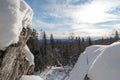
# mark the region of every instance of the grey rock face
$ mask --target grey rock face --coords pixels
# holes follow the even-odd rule
[[[26,44],[26,42],[30,36],[32,31],[30,30],[32,29],[27,28],[23,28],[22,32],[21,33],[19,38],[19,42],[17,44],[13,44],[8,47],[7,47],[5,51],[0,51],[0,80],[19,80],[22,75],[29,74],[29,75],[33,73],[34,69],[34,65],[29,66],[29,62],[25,59],[25,51],[24,53],[23,49]]]

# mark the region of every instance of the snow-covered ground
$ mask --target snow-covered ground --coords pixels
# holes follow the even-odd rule
[[[29,76],[25,75],[22,76],[21,80],[63,80],[67,77],[65,76],[69,76],[68,75],[67,71],[68,73],[72,68],[69,66],[65,66],[64,68],[62,67],[52,67],[48,69],[47,69],[41,73],[39,72],[35,72],[34,75]]]
[[[65,76],[68,76],[68,72],[72,69],[71,68],[70,66],[65,66],[64,68],[62,67],[52,67],[51,69],[47,69],[43,72],[41,74],[37,73],[36,75],[38,75],[44,80],[63,80],[67,77]]]

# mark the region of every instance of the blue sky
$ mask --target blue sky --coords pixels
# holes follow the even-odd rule
[[[71,34],[69,33],[74,33],[74,36],[82,36],[80,37],[88,36],[97,37],[106,36],[110,35],[110,32],[114,29],[120,29],[120,0],[26,0],[26,2],[30,5],[34,12],[33,21],[33,27],[39,32],[41,29],[46,32],[48,36],[52,33],[52,35],[53,33],[55,38],[66,38]]]

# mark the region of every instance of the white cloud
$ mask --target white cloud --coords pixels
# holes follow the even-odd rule
[[[90,3],[88,3],[82,6],[78,6],[80,7],[78,8],[74,11],[72,13],[72,17],[75,23],[76,22],[80,23],[78,22],[83,23],[89,23],[93,24],[107,21],[114,20],[118,19],[118,16],[116,15],[111,14],[106,12],[109,11],[118,6],[119,4],[120,6],[120,0],[115,0],[117,1],[113,0],[94,0]]]
[[[88,28],[81,28],[83,29],[78,29],[74,30],[75,35],[83,37],[91,36],[94,37],[98,37],[109,36],[111,34],[111,30],[108,31],[108,29],[103,29],[91,28],[92,29]]]
[[[72,18],[74,21],[74,22],[83,23],[93,23],[91,24],[96,23],[103,22],[107,21],[114,20],[118,19],[118,16],[113,14],[107,13],[107,11],[110,11],[117,7],[119,4],[120,6],[120,0],[94,0],[90,2],[82,5],[72,5],[68,4],[70,5],[62,4],[52,4],[51,7],[52,7],[51,11],[56,15],[56,14],[60,16]],[[68,0],[68,2],[71,2],[71,0]],[[79,0],[75,0],[77,1]],[[49,7],[48,9],[50,9]]]
[[[36,20],[36,22],[35,20],[33,26],[35,26],[37,28],[54,28],[55,26],[56,25],[52,23],[48,23],[40,20]]]
[[[73,32],[78,33],[78,30],[82,35],[83,31],[86,35],[88,32],[88,36],[90,33],[93,37],[94,36],[99,34],[100,36],[100,32],[103,33],[109,34],[107,30],[109,29],[103,30],[105,29],[100,26],[104,25],[104,27],[106,26],[111,29],[113,28],[111,27],[117,23],[111,24],[106,24],[103,22],[115,21],[120,20],[119,15],[117,14],[113,14],[108,12],[113,10],[117,7],[120,6],[120,0],[91,0],[91,1],[87,3],[87,2],[81,5],[74,5],[70,4],[73,2],[77,2],[80,0],[74,0],[76,1],[70,0],[66,0],[64,4],[58,4],[56,0],[52,0],[52,4],[50,4],[46,6],[44,6],[44,10],[45,8],[48,12],[45,14],[49,14],[47,15],[52,16],[58,18],[63,18],[63,19],[67,18],[71,19],[71,22],[64,21],[66,22],[62,23],[64,22],[61,23],[60,21],[60,24],[65,24],[69,25],[69,28],[73,29]],[[47,28],[47,27],[50,28],[54,28],[60,26],[57,24],[48,23],[39,21],[37,23],[41,25],[39,26],[43,26]],[[99,23],[103,23],[104,24],[99,24]]]
[[[113,33],[116,29],[120,34],[120,24],[115,24],[113,28],[114,28],[114,29]]]
[[[114,27],[116,29],[120,29],[120,24],[115,24]]]

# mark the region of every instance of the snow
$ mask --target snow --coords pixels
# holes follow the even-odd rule
[[[119,65],[120,59],[120,42],[116,42],[110,45],[95,45],[87,47],[85,51],[81,54],[77,62],[72,70],[68,76],[64,70],[68,71],[66,72],[70,71],[71,68],[69,66],[65,67],[65,69],[61,67],[52,67],[48,69],[47,68],[44,72],[40,73],[36,73],[34,74],[38,76],[44,80],[84,80],[84,79],[87,74],[90,79],[91,80],[119,80],[120,78],[119,73],[120,75],[120,63]],[[25,78],[26,77],[23,77],[20,79],[23,80],[28,80],[28,77]],[[29,80],[40,80],[40,79],[35,78],[37,79],[30,78]],[[25,79],[21,79],[23,78],[24,78]]]
[[[120,78],[120,42],[116,42],[110,45],[94,45],[86,48],[86,49],[80,56],[76,64],[73,69],[70,73],[70,76],[65,79],[68,80],[84,80],[84,77],[87,75],[90,79],[91,80],[119,80]]]
[[[39,72],[35,72],[34,75],[28,75],[30,76],[26,75],[23,75],[20,80],[65,80],[66,76],[67,76],[69,75],[65,73],[67,72],[69,72],[72,68],[71,66],[64,66],[64,69],[63,67],[59,67],[53,66],[51,67],[46,69],[42,72],[41,73]],[[65,71],[66,71],[66,72],[65,72]]]
[[[30,75],[31,76],[27,75],[23,75],[20,80],[44,80],[38,76]]]
[[[26,2],[22,0],[21,2],[20,0],[20,9],[21,13],[20,13],[22,20],[22,26],[26,28],[28,28],[26,27],[32,28],[32,21],[33,11],[32,10]]]
[[[56,67],[52,66],[52,67],[48,69],[44,69],[46,70],[41,73],[37,72],[36,71],[35,75],[39,76],[44,80],[64,80],[66,78],[67,74],[65,73],[71,70],[71,66],[65,66],[64,68],[62,67]],[[64,71],[64,69],[65,69],[65,70]]]
[[[24,51],[26,58],[26,60],[30,61],[29,62],[30,67],[32,65],[34,65],[34,57],[30,50],[29,49],[27,45],[24,47]]]
[[[33,13],[31,8],[26,4],[24,0],[0,0],[0,49],[3,50],[8,46],[11,44],[16,43],[18,42],[20,33],[21,32],[23,27],[25,27],[25,28],[29,26],[31,27],[32,21],[32,17]]]
[[[99,55],[95,61],[93,63],[88,73],[88,77],[89,76],[91,80],[119,80],[120,78],[120,42],[115,42],[117,43],[114,43],[108,46],[101,54],[102,55]]]
[[[66,78],[66,80],[84,80],[85,75],[88,73],[89,69],[93,62],[96,58],[107,46],[99,45],[95,45],[93,46],[87,47],[85,51],[81,54],[78,60],[73,69],[70,73],[70,74],[69,78]]]

